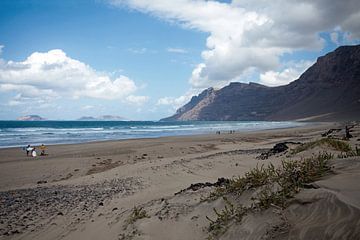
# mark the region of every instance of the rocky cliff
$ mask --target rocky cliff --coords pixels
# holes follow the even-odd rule
[[[285,86],[273,87],[269,87],[254,83],[233,83],[219,90],[215,90],[211,88],[204,91],[199,95],[192,98],[191,101],[182,107],[172,116],[161,120],[291,120],[309,118],[319,120],[360,120],[360,45],[355,46],[343,46],[330,53],[317,59],[316,63],[307,70],[296,80]]]

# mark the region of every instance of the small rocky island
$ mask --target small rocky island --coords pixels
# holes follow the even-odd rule
[[[17,118],[16,120],[23,121],[41,121],[46,120],[46,119],[38,115],[25,115],[27,116],[22,116]]]
[[[125,121],[126,119],[122,117],[118,116],[110,115],[104,115],[102,116],[95,117],[91,116],[84,116],[78,119],[78,121]]]

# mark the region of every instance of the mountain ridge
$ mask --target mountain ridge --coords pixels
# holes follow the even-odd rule
[[[255,83],[242,83],[234,82],[218,90],[211,88],[205,90],[197,96],[193,97],[189,102],[182,107],[172,116],[162,119],[162,121],[173,121],[202,120],[208,121],[215,120],[233,120],[237,121],[246,120],[293,120],[309,118],[320,120],[343,119],[360,119],[360,45],[355,46],[342,46],[331,52],[318,58],[316,62],[310,67],[297,79],[286,85],[275,87],[270,87]]]

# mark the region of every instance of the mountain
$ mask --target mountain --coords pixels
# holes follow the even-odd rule
[[[22,116],[17,118],[17,120],[24,121],[42,121],[47,119],[41,117],[38,115],[25,115],[27,116]]]
[[[118,116],[108,115],[104,115],[102,116],[96,117],[88,116],[84,116],[78,119],[80,121],[126,121],[126,119],[122,117]]]
[[[315,64],[308,69],[296,80],[284,86],[270,87],[255,83],[230,83],[230,85],[218,90],[211,88],[207,89],[197,96],[194,96],[187,104],[182,107],[172,116],[161,120],[166,121],[181,120],[179,121],[194,120],[294,120],[302,119],[325,120],[360,120],[360,45],[356,46],[341,46],[334,51],[318,58]]]

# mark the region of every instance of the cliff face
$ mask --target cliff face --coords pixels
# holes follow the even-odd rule
[[[215,98],[216,94],[216,92],[213,88],[209,88],[205,90],[202,93],[197,96],[192,97],[192,98],[189,103],[188,103],[182,107],[177,110],[175,115],[169,118],[168,120],[174,120],[172,119],[180,120],[184,121],[189,120],[199,119],[203,117],[199,115],[204,109],[212,103]]]
[[[175,115],[162,120],[290,120],[314,117],[317,116],[318,120],[331,120],[336,119],[341,120],[360,119],[360,45],[356,46],[346,46],[340,47],[334,51],[322,57],[318,58],[316,63],[303,73],[300,78],[285,86],[273,87],[268,87],[254,83],[247,84],[241,83],[233,83],[219,90],[207,89],[198,96],[192,98],[190,102],[178,110]]]

